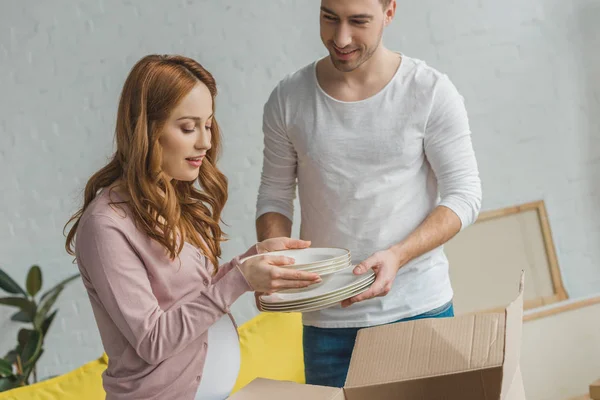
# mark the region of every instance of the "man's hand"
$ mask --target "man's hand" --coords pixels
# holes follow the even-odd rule
[[[260,296],[264,295],[266,293],[262,292],[254,292],[255,302],[256,308],[257,306],[258,311],[262,312],[263,311],[259,300]]]
[[[268,252],[284,250],[293,249],[299,249],[306,248],[310,246],[311,242],[297,239],[293,239],[288,237],[277,237],[275,238],[267,239],[260,242],[256,245],[258,253],[260,254]]]
[[[362,293],[351,298],[344,300],[341,304],[344,308],[349,306],[354,303],[376,297],[381,297],[387,295],[391,289],[398,270],[402,265],[400,257],[391,249],[381,251],[377,252],[356,266],[353,272],[357,275],[362,275],[372,268],[376,275],[376,278],[369,289]]]

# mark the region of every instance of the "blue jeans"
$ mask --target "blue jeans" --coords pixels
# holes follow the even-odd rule
[[[320,328],[309,326],[303,326],[303,342],[306,384],[337,387],[344,386],[355,341],[359,328]],[[392,322],[400,322],[428,318],[442,318],[454,316],[453,303],[449,302],[442,306],[422,314]]]

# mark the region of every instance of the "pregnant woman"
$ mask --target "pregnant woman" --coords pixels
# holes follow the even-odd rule
[[[185,57],[152,55],[143,58],[131,70],[122,90],[116,122],[116,151],[109,163],[93,175],[86,184],[83,206],[68,222],[73,224],[67,236],[66,249],[75,257],[86,288],[109,363],[103,375],[103,385],[109,399],[201,399],[225,398],[234,386],[239,366],[239,346],[236,327],[230,313],[230,306],[247,291],[267,292],[302,287],[319,282],[319,275],[282,268],[293,259],[271,256],[253,257],[244,262],[244,257],[271,251],[309,246],[308,242],[284,238],[266,240],[253,246],[245,253],[219,266],[223,236],[219,223],[227,197],[227,179],[216,166],[221,139],[214,111],[216,84],[211,74],[195,61]],[[202,376],[212,377],[204,382]]]

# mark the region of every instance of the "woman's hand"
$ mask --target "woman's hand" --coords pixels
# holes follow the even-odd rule
[[[303,288],[315,283],[320,283],[321,279],[318,274],[281,267],[295,263],[293,258],[282,256],[272,256],[264,255],[252,257],[248,259],[240,265],[240,270],[254,291],[270,294],[279,290],[297,288]]]
[[[261,242],[257,243],[256,247],[259,254],[275,251],[293,249],[300,249],[309,247],[311,243],[310,241],[301,240],[297,239],[293,239],[288,237],[279,237],[275,238],[267,239]]]

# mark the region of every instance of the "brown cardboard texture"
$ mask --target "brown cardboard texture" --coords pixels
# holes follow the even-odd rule
[[[589,390],[590,398],[594,400],[600,400],[600,379],[598,379],[590,385]]]
[[[342,389],[329,387],[310,385],[284,381],[279,381],[261,378],[256,378],[246,386],[239,391],[228,398],[231,400],[267,400],[271,399],[292,400],[345,400],[344,394]]]
[[[522,327],[524,274],[521,274],[518,295],[515,300],[508,305],[503,313],[483,313],[440,319],[423,319],[361,329],[358,334],[352,356],[345,386],[340,389],[261,379],[256,379],[232,396],[231,400],[278,399],[293,400],[297,399],[332,400],[443,400],[524,400],[525,396],[519,364]]]

